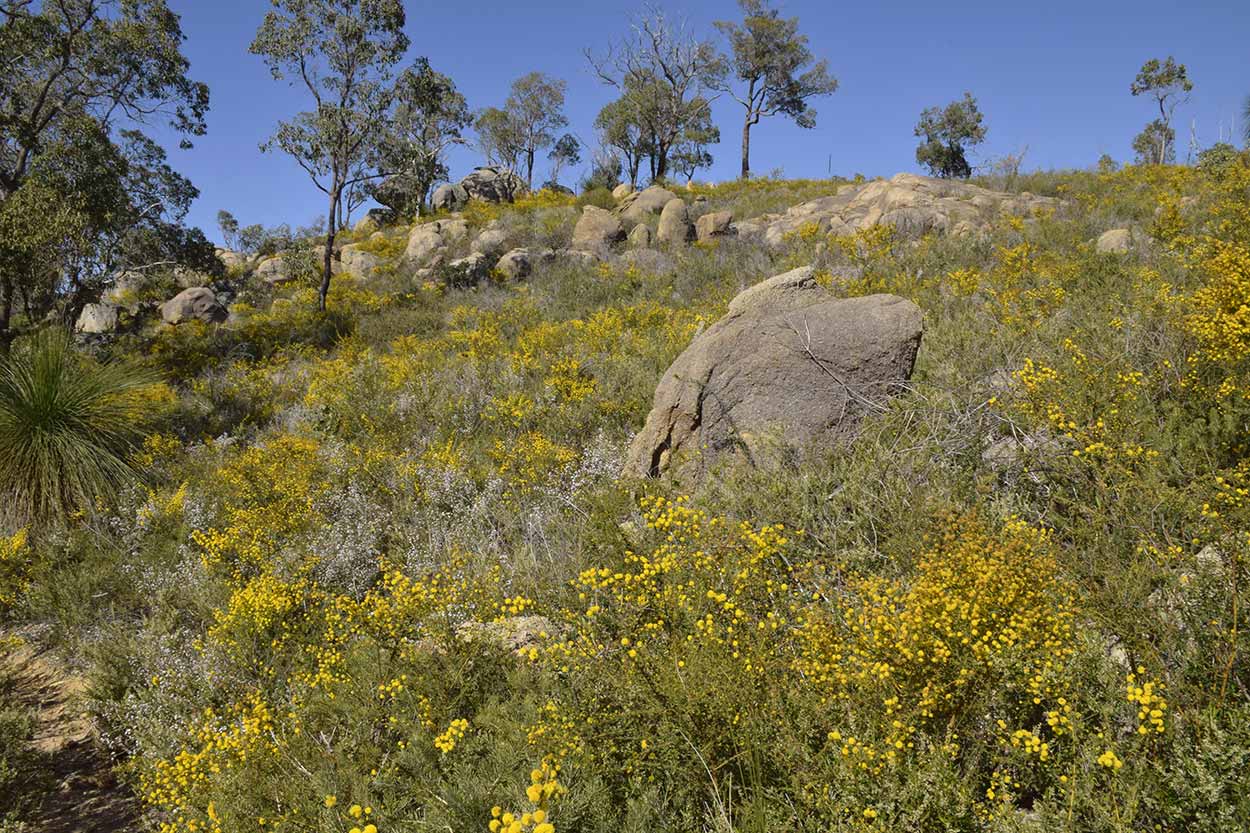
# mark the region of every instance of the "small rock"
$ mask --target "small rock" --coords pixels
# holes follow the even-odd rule
[[[92,303],[84,306],[77,320],[75,327],[77,332],[88,334],[103,334],[115,332],[118,325],[118,308],[112,304],[98,303]]]
[[[670,274],[676,271],[676,261],[669,255],[655,249],[632,249],[620,255],[620,261],[628,266],[634,267],[643,272],[656,275]]]
[[[733,233],[732,219],[732,212],[726,211],[706,213],[696,221],[696,234],[699,242],[709,242],[715,238],[729,236]]]
[[[548,618],[541,616],[519,616],[502,619],[494,622],[465,622],[458,626],[456,630],[458,637],[467,642],[489,642],[514,652],[520,652],[539,645],[545,639],[557,633],[556,627]]]
[[[1127,228],[1110,229],[1100,235],[1096,243],[1096,252],[1106,254],[1122,254],[1130,251],[1134,242],[1132,232]]]
[[[175,325],[190,320],[198,320],[208,323],[219,323],[227,319],[229,313],[218,301],[215,295],[210,289],[203,287],[195,287],[184,290],[160,307],[161,318],[167,323]]]
[[[612,190],[611,195],[615,200],[620,201],[634,193],[634,187],[628,183],[623,183],[618,185]]]

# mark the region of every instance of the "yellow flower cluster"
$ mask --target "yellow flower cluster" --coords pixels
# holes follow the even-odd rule
[[[0,536],[0,608],[13,605],[18,595],[26,585],[28,566],[28,531],[23,528],[10,537]]]
[[[1127,675],[1127,690],[1126,697],[1128,702],[1137,704],[1139,708],[1137,715],[1139,724],[1137,730],[1140,735],[1162,734],[1166,729],[1164,717],[1168,704],[1159,692],[1163,687],[1162,683],[1155,681],[1139,681],[1139,676],[1146,674],[1146,668],[1139,666],[1135,672]]]
[[[434,746],[444,755],[450,753],[455,747],[458,741],[463,739],[469,728],[468,720],[460,718],[452,721],[446,730],[434,739]]]
[[[258,694],[253,694],[222,715],[209,708],[204,711],[195,737],[196,747],[185,748],[169,759],[158,759],[140,776],[139,793],[147,804],[162,811],[168,817],[160,826],[161,833],[191,833],[219,828],[217,819],[210,818],[210,810],[198,811],[199,806],[213,807],[210,801],[206,806],[200,803],[199,796],[208,790],[213,780],[232,769],[264,757],[276,755],[277,748],[269,737],[275,723],[271,711]]]
[[[526,790],[526,797],[530,805],[528,810],[517,812],[509,811],[499,806],[492,807],[488,830],[492,833],[555,833],[555,826],[549,819],[550,802],[564,793],[565,789],[558,780],[559,765],[545,758],[540,766],[530,772],[530,784]]]

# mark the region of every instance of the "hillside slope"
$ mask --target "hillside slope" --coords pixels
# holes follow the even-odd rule
[[[1250,168],[1238,163],[1216,172],[1162,167],[1036,176],[1011,195],[929,183],[755,182],[672,190],[686,206],[621,212],[607,195],[538,195],[347,235],[326,316],[315,313],[309,246],[271,262],[239,257],[208,318],[86,339],[100,356],[143,354],[169,381],[149,396],[159,420],[141,455],[151,485],[55,540],[34,542],[24,559],[28,585],[8,615],[48,624],[60,649],[89,661],[99,725],[154,826],[163,831],[317,831],[898,830],[1230,830],[1250,825],[1250,673],[1247,638],[1247,300],[1250,296]],[[729,455],[700,478],[622,476],[625,454],[668,367],[742,292],[772,276],[803,266],[832,298],[895,294],[923,311],[923,335],[908,384],[866,409],[852,441],[811,449],[778,429],[786,453],[755,467]],[[523,249],[529,272],[500,262]]]

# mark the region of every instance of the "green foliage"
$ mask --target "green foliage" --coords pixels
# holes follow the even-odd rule
[[[1234,170],[1243,159],[1243,155],[1232,145],[1223,141],[1201,151],[1198,155],[1196,162],[1196,168],[1210,176],[1218,178],[1224,177]]]
[[[165,164],[164,152],[137,129],[123,129],[123,115],[148,114],[167,116],[172,130],[186,137],[204,134],[209,90],[187,76],[189,64],[181,51],[183,38],[179,19],[162,0],[138,3],[115,0],[68,0],[56,3],[6,2],[0,24],[0,51],[6,56],[5,93],[0,108],[0,141],[6,149],[0,165],[0,245],[5,251],[0,276],[0,347],[11,341],[12,314],[20,293],[33,317],[40,317],[66,294],[99,290],[101,277],[159,250],[162,260],[187,242],[202,258],[205,248],[176,228],[197,192]]]
[[[395,111],[381,139],[379,167],[388,176],[380,185],[370,184],[366,189],[371,197],[392,210],[397,217],[411,217],[420,214],[433,184],[449,175],[444,159],[447,149],[454,144],[463,144],[462,132],[473,122],[467,104],[451,78],[432,69],[426,57],[420,57],[397,79]]]
[[[916,159],[918,163],[927,167],[932,175],[944,178],[969,178],[973,171],[966,157],[967,149],[983,142],[987,129],[982,125],[983,117],[971,93],[966,92],[962,100],[951,103],[944,108],[930,107],[923,111],[914,133],[923,140],[916,150]]]
[[[315,831],[481,829],[511,813],[525,831],[774,830],[1075,831],[1220,830],[1246,827],[1247,663],[1250,377],[1243,317],[1250,265],[1249,166],[1236,159],[1219,173],[1167,166],[1020,174],[1016,187],[1065,199],[1053,214],[1002,218],[982,235],[908,238],[883,226],[840,237],[804,226],[775,253],[733,237],[672,252],[678,269],[658,275],[624,263],[545,262],[525,280],[454,289],[397,275],[337,279],[329,301],[341,331],[311,310],[311,287],[278,288],[273,306],[237,307],[231,328],[177,327],[118,349],[148,349],[181,373],[171,435],[150,435],[139,454],[152,488],[115,508],[118,522],[75,529],[54,542],[36,536],[30,562],[39,564],[21,608],[92,662],[103,730],[128,744],[130,783],[175,831],[299,824]],[[703,483],[619,481],[620,455],[644,418],[663,369],[741,290],[794,264],[811,264],[834,294],[897,293],[925,310],[925,338],[909,390],[866,421],[856,441],[826,456],[795,456],[771,468],[722,467]],[[546,192],[471,215],[533,251],[562,245],[584,204],[610,199],[602,189],[573,198]],[[749,218],[838,192],[842,181],[762,178],[686,189],[706,209]],[[1098,254],[1089,241],[1123,223],[1155,238],[1123,255]],[[405,229],[366,244],[376,255],[399,259]]]
[[[1149,164],[1167,164],[1175,160],[1174,133],[1171,127],[1172,116],[1177,106],[1187,101],[1193,86],[1185,65],[1176,63],[1170,55],[1166,60],[1152,59],[1145,62],[1129,88],[1133,96],[1146,96],[1154,99],[1160,114],[1134,139],[1133,148],[1143,162]]]
[[[731,68],[737,79],[747,85],[740,93],[727,86],[722,87],[745,109],[741,174],[745,179],[749,174],[749,130],[763,118],[780,114],[792,119],[799,127],[810,128],[815,126],[816,111],[808,104],[811,98],[830,95],[836,91],[839,82],[829,74],[827,61],[823,59],[807,68],[815,60],[807,46],[807,36],[798,34],[798,18],[782,19],[777,9],[769,7],[767,0],[738,0],[745,17],[741,25],[728,21],[717,22],[716,27],[729,40],[732,51]]]
[[[487,108],[478,115],[475,124],[486,160],[525,173],[527,187],[532,189],[535,157],[539,151],[552,146],[556,141],[555,131],[568,125],[563,111],[566,82],[534,71],[514,80],[509,95],[502,108]]]
[[[155,382],[156,376],[121,362],[99,364],[77,353],[65,333],[48,329],[14,351],[0,369],[0,477],[4,498],[4,513],[11,520],[45,522],[78,513],[94,514],[116,498],[120,489],[134,481],[137,472],[129,456],[142,440],[144,424],[152,416],[145,411],[141,394]]]
[[[403,31],[406,16],[400,0],[360,0],[345,3],[334,0],[277,0],[262,22],[249,49],[264,59],[276,81],[289,76],[302,82],[315,107],[280,123],[262,150],[278,149],[294,158],[329,200],[325,246],[330,250],[345,211],[344,200],[372,178],[372,167],[396,98],[392,72],[407,50],[410,41]],[[324,259],[317,308],[326,310],[332,270],[330,259]]]
[[[1152,164],[1175,164],[1175,131],[1159,118],[1151,122],[1134,138],[1132,146],[1137,164],[1147,165]]]
[[[720,87],[728,68],[725,60],[709,41],[702,40],[673,24],[658,8],[648,8],[635,22],[631,36],[612,46],[603,58],[586,53],[596,73],[606,83],[617,89],[621,96],[600,113],[595,126],[605,133],[605,143],[622,152],[631,183],[635,183],[642,158],[649,158],[651,181],[663,180],[669,173],[670,159],[680,144],[710,124],[710,92]]]

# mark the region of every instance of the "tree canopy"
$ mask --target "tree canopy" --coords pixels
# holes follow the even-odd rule
[[[734,77],[746,87],[740,90],[718,78],[715,86],[728,94],[745,109],[742,137],[741,175],[744,179],[750,175],[750,129],[764,118],[780,114],[790,118],[801,128],[814,128],[816,113],[809,103],[814,97],[831,95],[838,87],[838,81],[829,74],[827,60],[816,61],[807,46],[808,38],[798,33],[798,18],[781,18],[778,10],[769,6],[766,0],[738,0],[744,16],[743,22],[721,21],[714,24],[728,39],[732,50],[731,67]]]
[[[36,4],[23,0],[0,2],[0,251],[0,350],[12,342],[13,311],[19,300],[29,323],[57,304],[68,319],[115,268],[147,258],[176,259],[188,254],[203,265],[212,251],[203,237],[178,227],[197,191],[166,164],[165,152],[142,131],[160,124],[182,137],[184,147],[204,132],[209,99],[207,86],[190,78],[179,17],[161,0],[58,0]]]
[[[618,43],[610,44],[605,54],[596,55],[588,50],[585,54],[600,79],[620,91],[619,105],[612,113],[612,121],[626,121],[637,128],[651,163],[651,179],[660,179],[667,176],[671,154],[690,126],[705,121],[709,116],[714,90],[722,84],[728,68],[725,60],[712,43],[693,34],[685,24],[671,21],[658,8],[648,7],[633,24],[631,34]]]
[[[400,215],[417,214],[424,205],[434,184],[449,177],[444,155],[450,147],[464,142],[463,132],[473,121],[464,96],[457,89],[451,78],[432,69],[427,58],[420,57],[396,79],[394,111],[380,139],[379,166],[390,175],[384,183],[368,189],[368,194]]]
[[[966,91],[963,98],[944,107],[931,107],[924,110],[913,134],[923,139],[916,151],[916,161],[928,168],[932,175],[944,178],[969,178],[973,171],[966,155],[968,149],[982,142],[987,132],[975,98]]]
[[[394,70],[408,49],[409,40],[403,31],[405,16],[402,0],[275,0],[257,32],[250,50],[263,58],[275,80],[286,80],[304,87],[314,107],[278,124],[276,132],[262,146],[263,150],[279,149],[292,157],[329,199],[319,307],[324,310],[332,273],[333,240],[344,221],[344,198],[352,188],[382,175],[375,171],[380,137],[395,95]]]
[[[1146,96],[1155,100],[1159,113],[1158,118],[1150,123],[1135,139],[1133,146],[1142,161],[1163,164],[1175,159],[1174,143],[1175,135],[1171,127],[1172,117],[1177,106],[1186,101],[1193,87],[1185,65],[1176,63],[1173,57],[1169,55],[1165,60],[1151,59],[1144,63],[1130,87],[1132,96]],[[1151,152],[1143,153],[1143,148],[1153,148]]]

